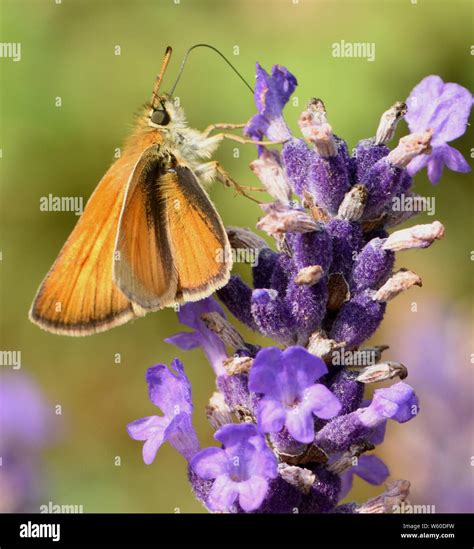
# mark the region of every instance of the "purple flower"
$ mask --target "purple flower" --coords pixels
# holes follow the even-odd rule
[[[167,365],[159,364],[147,370],[146,379],[149,390],[149,400],[163,411],[164,416],[148,416],[132,422],[127,427],[128,434],[134,439],[146,441],[143,447],[143,459],[146,464],[152,463],[160,446],[167,440],[189,461],[199,449],[199,444],[191,421],[191,417],[193,409],[190,382],[185,374],[183,365],[178,359],[174,359],[171,366],[176,373],[168,369]]]
[[[270,140],[277,141],[290,139],[291,135],[282,115],[282,110],[297,85],[297,80],[285,67],[278,65],[273,65],[271,77],[257,62],[256,69],[255,102],[259,114],[254,115],[245,128],[245,133],[249,136],[260,141],[265,134]]]
[[[269,485],[268,479],[273,479],[277,477],[277,461],[275,455],[267,446],[263,437],[253,424],[229,424],[224,426],[216,432],[215,439],[223,444],[223,448],[206,448],[195,455],[191,462],[191,467],[199,477],[206,480],[214,479],[212,487],[207,498],[207,505],[211,511],[227,511],[237,499],[243,511],[253,511],[260,507],[267,493]]]
[[[362,422],[365,426],[376,427],[382,423],[385,419],[392,419],[400,423],[403,423],[412,419],[418,412],[418,400],[411,386],[403,382],[399,382],[389,387],[375,390],[372,401],[369,406],[363,409],[360,416]]]
[[[324,362],[319,358],[312,355],[302,347],[294,346],[282,351],[274,347],[261,350],[257,355],[250,371],[249,380],[249,390],[264,395],[258,406],[258,422],[260,429],[264,432],[278,432],[285,426],[293,438],[300,442],[308,443],[314,439],[314,419],[313,414],[323,419],[333,418],[341,409],[340,401],[323,385],[314,382],[328,371]]]
[[[370,484],[375,485],[380,485],[386,480],[389,475],[389,470],[383,461],[373,454],[371,455],[363,455],[358,458],[358,464],[351,467],[341,475],[341,491],[339,495],[340,501],[348,494],[352,487],[353,479],[354,474],[355,474]]]
[[[434,133],[431,140],[432,152],[428,155],[421,155],[412,160],[408,166],[409,175],[414,175],[427,165],[429,179],[434,184],[439,182],[445,165],[451,170],[464,173],[470,171],[470,167],[460,152],[446,144],[464,134],[473,102],[473,97],[469,90],[455,83],[444,83],[440,76],[432,75],[423,79],[412,91],[407,99],[408,111],[405,117],[411,132],[418,132],[432,128]]]
[[[371,440],[375,443],[374,435],[379,441],[383,436],[383,430],[388,418],[401,423],[408,421],[416,416],[418,412],[418,399],[412,387],[403,382],[399,382],[389,387],[376,390],[371,403],[366,407],[360,408],[354,412],[334,418],[325,425],[317,434],[314,442],[328,453],[345,451],[353,444],[357,444],[365,440]]]
[[[180,307],[178,314],[180,322],[194,329],[194,332],[180,332],[166,339],[165,342],[173,344],[183,350],[190,350],[201,346],[217,375],[225,373],[222,363],[227,357],[224,344],[215,333],[208,329],[201,317],[205,313],[216,312],[224,316],[224,312],[220,306],[213,298],[210,297],[200,301],[188,303]]]

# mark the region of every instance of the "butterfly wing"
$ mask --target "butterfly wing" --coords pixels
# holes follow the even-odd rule
[[[38,291],[30,311],[30,319],[44,329],[54,333],[77,336],[93,334],[124,323],[132,318],[143,314],[139,307],[134,306],[113,283],[112,268],[115,239],[127,181],[140,153],[135,151],[129,154],[125,154],[110,167],[91,196],[84,211]]]
[[[144,152],[131,179],[119,226],[114,267],[114,279],[117,285],[128,298],[146,310],[154,310],[185,301],[195,301],[208,296],[228,281],[231,267],[230,245],[221,220],[207,195],[190,169],[179,165],[169,152],[163,151],[158,144]]]
[[[158,187],[165,169],[159,145],[152,145],[143,152],[131,176],[120,220],[117,236],[113,275],[116,284],[129,299],[148,310],[157,310],[174,302],[177,288],[177,275],[168,241],[165,221],[164,201],[160,196]]]
[[[196,301],[207,297],[228,282],[232,265],[231,249],[223,223],[207,194],[192,171],[187,167],[179,165],[174,170],[168,172],[161,178],[159,188],[164,201],[169,241],[178,275],[177,301]]]

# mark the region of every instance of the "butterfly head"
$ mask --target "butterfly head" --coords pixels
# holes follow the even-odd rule
[[[159,100],[154,102],[154,103],[149,111],[148,120],[148,126],[159,129],[169,129],[173,127],[182,126],[185,122],[185,117],[183,109],[177,105],[175,100],[167,95],[159,96]]]

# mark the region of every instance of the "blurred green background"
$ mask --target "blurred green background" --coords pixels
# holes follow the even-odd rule
[[[203,410],[214,388],[213,372],[199,351],[178,352],[162,340],[180,329],[174,311],[164,311],[96,336],[76,339],[47,334],[29,322],[26,315],[38,286],[78,218],[72,213],[40,212],[40,196],[83,196],[85,201],[113,159],[114,149],[122,144],[130,130],[135,111],[147,100],[166,45],[174,46],[174,55],[163,88],[171,86],[186,48],[201,41],[214,45],[226,54],[251,83],[257,59],[267,70],[275,63],[286,65],[298,78],[298,108],[289,103],[284,113],[296,134],[298,115],[309,97],[323,97],[333,129],[353,147],[359,139],[374,135],[380,114],[397,100],[403,100],[424,76],[434,74],[472,88],[472,3],[468,0],[373,0],[369,1],[215,0],[62,0],[0,0],[1,42],[22,42],[22,62],[0,59],[1,79],[1,251],[1,349],[22,350],[22,370],[37,379],[52,405],[62,405],[62,437],[45,455],[47,485],[43,502],[82,504],[85,512],[203,512],[187,485],[185,460],[166,444],[151,467],[142,464],[140,443],[130,440],[124,428],[129,421],[156,412],[148,400],[144,377],[146,368],[158,362],[169,363],[175,355],[182,357],[193,385],[195,408],[194,423],[203,446],[214,443]],[[470,300],[472,272],[472,187],[469,176],[446,172],[439,187],[430,186],[425,173],[418,175],[415,191],[436,198],[436,218],[446,225],[446,238],[428,250],[404,253],[397,265],[409,267],[422,277],[425,286],[399,298],[388,311],[390,332],[384,327],[374,339],[374,343],[389,343],[396,359],[397,328],[403,323],[417,329],[417,320],[409,306],[422,295],[442,296],[448,303]],[[192,126],[200,129],[213,122],[245,122],[254,112],[253,98],[245,87],[215,54],[207,50],[194,51],[176,92]],[[216,184],[210,192],[226,225],[254,226],[260,210],[251,202]],[[253,146],[240,146],[240,159],[233,156],[234,143],[224,143],[215,156],[241,184],[258,184],[247,165],[256,155]],[[332,58],[332,43],[341,42],[376,42],[376,60]],[[418,462],[401,470],[388,453],[384,457],[397,475],[416,480]],[[352,499],[363,500],[381,491],[357,481]],[[470,159],[469,135],[453,144]],[[416,420],[402,427],[397,425],[388,432],[396,439],[398,430],[416,430]],[[401,122],[396,138],[406,133],[406,124]],[[248,277],[247,268],[238,265],[237,271]],[[430,222],[434,219],[423,215],[416,222]],[[54,107],[57,96],[62,97],[62,108]],[[122,363],[114,363],[115,353],[121,353]],[[115,456],[121,457],[121,466],[114,465]]]

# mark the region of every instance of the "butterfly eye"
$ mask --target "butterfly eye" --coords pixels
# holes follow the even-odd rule
[[[162,109],[157,109],[159,110],[156,110],[152,113],[151,120],[154,124],[158,125],[165,126],[170,122],[170,118],[166,110]]]

